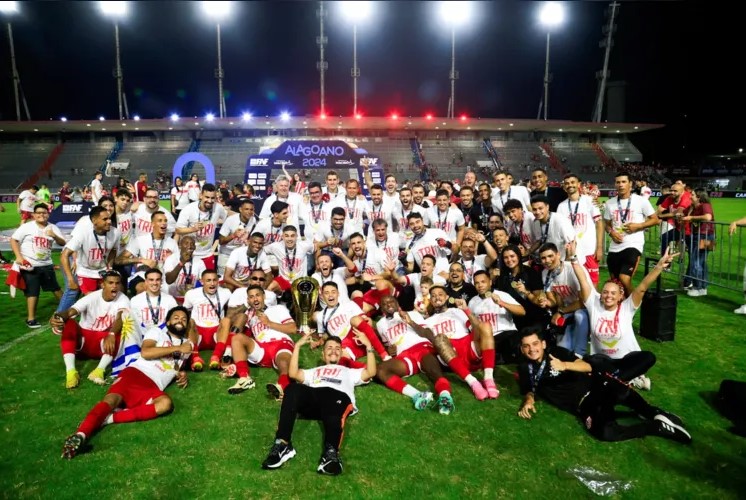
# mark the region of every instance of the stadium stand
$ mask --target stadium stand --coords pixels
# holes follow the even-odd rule
[[[11,143],[4,143],[0,145],[0,184],[6,188],[14,189],[21,185],[29,176],[40,168],[57,144],[56,142],[22,143]],[[45,182],[46,179],[42,179],[38,182]]]
[[[77,186],[82,187],[90,182],[95,172],[99,170],[112,149],[116,143],[114,137],[102,137],[95,142],[66,142],[61,154],[52,167],[53,178],[68,180],[71,186]]]

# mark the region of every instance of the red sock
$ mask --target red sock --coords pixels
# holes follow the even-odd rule
[[[87,438],[90,438],[95,431],[100,427],[108,415],[112,412],[112,408],[106,403],[102,401],[96,404],[87,415],[79,427],[77,431],[85,434]]]
[[[363,321],[356,327],[367,336],[370,341],[374,349],[379,355],[382,358],[386,357],[388,354],[377,335],[373,330],[371,326],[367,322]]]
[[[445,377],[442,377],[435,381],[435,390],[437,394],[441,394],[442,392],[446,391],[450,393],[451,392],[451,388],[450,383]]]
[[[217,343],[212,355],[213,357],[222,358],[225,352],[226,347],[226,343],[224,342],[217,342]]]
[[[65,322],[60,342],[62,354],[74,354],[76,351],[77,341],[79,329],[78,323],[70,319]]]
[[[403,391],[407,384],[400,377],[396,375],[392,375],[385,383],[388,388],[394,391],[399,393],[403,393]]]
[[[482,368],[494,368],[495,364],[495,349],[487,349],[482,351]]]
[[[114,413],[113,418],[114,423],[128,423],[138,421],[144,421],[156,418],[158,416],[154,404],[147,404],[128,409],[127,409]]]
[[[248,377],[250,372],[249,365],[248,367],[248,362],[244,360],[245,361],[237,361],[235,362],[237,373],[239,377],[239,378]]]
[[[288,375],[286,374],[281,374],[278,378],[277,384],[281,386],[284,391],[290,383],[290,379]]]
[[[460,378],[465,379],[470,373],[470,372],[464,360],[458,357],[454,357],[448,364],[452,371],[457,374]]]

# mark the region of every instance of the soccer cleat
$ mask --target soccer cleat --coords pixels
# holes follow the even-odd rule
[[[72,389],[78,387],[80,381],[80,377],[78,371],[73,369],[66,372],[66,382],[65,387],[68,389]]]
[[[685,444],[690,444],[692,440],[691,435],[685,430],[683,426],[675,423],[665,415],[661,413],[655,416],[654,419],[657,425],[654,429],[654,433],[659,436]]]
[[[476,381],[469,385],[471,389],[474,394],[475,398],[480,401],[487,399],[488,393],[482,385],[482,384]]]
[[[216,370],[220,369],[220,358],[214,355],[210,358],[209,366],[210,370]]]
[[[274,443],[267,457],[262,463],[262,468],[266,470],[279,468],[283,464],[295,456],[296,452],[291,443],[286,443],[278,438]]]
[[[62,453],[62,458],[71,459],[75,457],[81,450],[85,442],[85,436],[81,433],[76,433],[67,437],[64,443]]]
[[[630,381],[630,384],[637,389],[640,390],[651,391],[651,379],[644,375],[640,375]]]
[[[743,305],[733,311],[736,314],[742,315],[746,315],[746,304]]]
[[[449,415],[455,408],[455,404],[451,395],[447,393],[440,395],[437,402],[438,410],[441,415]]]
[[[203,371],[205,362],[204,361],[199,355],[200,354],[194,354],[192,357],[191,366],[191,370],[195,372],[199,372]]]
[[[29,328],[36,329],[41,328],[41,324],[35,319],[31,320],[27,320],[26,322],[26,324]]]
[[[662,415],[670,421],[675,425],[682,427],[684,426],[683,421],[678,415],[665,411],[659,408],[655,408],[656,412],[656,416],[658,415]]]
[[[92,382],[98,385],[105,385],[106,382],[105,377],[104,369],[100,368],[96,368],[90,372],[87,378]]]
[[[418,392],[413,398],[414,408],[419,411],[425,410],[430,407],[434,400],[432,392]]]
[[[245,377],[239,378],[237,382],[232,386],[228,390],[229,394],[239,394],[247,390],[253,389],[255,386],[255,381],[250,377]]]
[[[338,475],[342,473],[343,469],[342,463],[338,453],[337,449],[330,445],[328,445],[325,451],[321,456],[317,470],[320,474],[333,475]]]
[[[485,379],[483,382],[484,388],[486,389],[489,399],[496,399],[500,397],[500,392],[494,380],[492,379]]]
[[[276,383],[269,383],[265,386],[270,397],[274,398],[277,401],[282,401],[284,396],[284,392],[283,387]]]

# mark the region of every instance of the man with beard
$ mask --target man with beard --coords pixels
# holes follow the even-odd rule
[[[465,276],[464,265],[460,262],[453,262],[449,268],[449,276],[448,283],[446,287],[447,294],[449,295],[449,307],[455,307],[455,300],[460,299],[467,303],[478,294],[475,288],[472,284],[465,281]]]
[[[203,261],[207,269],[216,269],[215,257],[213,253],[213,245],[215,238],[217,225],[227,217],[226,211],[220,204],[216,204],[216,189],[214,185],[207,183],[202,188],[200,195],[200,201],[191,204],[181,211],[176,226],[176,233],[180,235],[194,235],[196,242],[195,257]]]
[[[384,199],[383,187],[379,184],[373,184],[369,190],[371,199],[367,208],[367,216],[371,224],[378,219],[384,220],[389,227],[393,227],[395,218],[394,213],[398,211],[398,197],[396,198],[397,202],[391,201],[387,203]]]
[[[334,207],[331,211],[331,220],[325,224],[321,224],[319,230],[315,233],[313,241],[318,242],[320,249],[325,249],[325,252],[331,252],[333,248],[339,248],[346,252],[349,247],[349,236],[355,232],[345,224],[345,212],[343,207]],[[334,257],[332,257],[336,267],[341,265],[341,261]]]
[[[186,335],[189,313],[183,306],[177,306],[168,311],[165,328],[152,327],[146,332],[142,347],[141,357],[122,371],[109,390],[103,400],[94,406],[74,433],[65,440],[62,453],[62,458],[71,459],[82,452],[84,445],[102,425],[149,420],[168,413],[174,408],[171,398],[163,391],[175,378],[179,387],[184,388],[188,385],[187,373],[181,367],[192,350],[192,346]],[[113,411],[122,407],[121,411]]]
[[[180,253],[177,243],[172,238],[167,235],[167,217],[165,213],[159,212],[152,213],[152,233],[148,235],[144,235],[131,240],[126,249],[116,258],[115,263],[119,265],[141,264],[151,268],[157,268],[162,270],[167,259],[172,255]],[[133,277],[133,281],[139,279]],[[130,287],[134,287],[131,282]]]
[[[300,208],[303,202],[303,198],[300,194],[290,191],[290,180],[281,174],[275,181],[275,192],[265,200],[259,218],[262,219],[269,218],[271,214],[270,210],[276,200],[288,204],[287,224],[298,226],[299,222],[299,218]]]
[[[345,280],[347,273],[347,269],[343,267],[338,268],[334,268],[331,256],[327,254],[321,254],[317,259],[316,271],[311,277],[316,280],[320,287],[329,282],[333,282],[338,285],[340,303],[350,301],[349,294]],[[319,302],[322,307],[326,307],[322,294],[319,294]]]
[[[473,229],[469,229],[466,233],[458,256],[456,262],[461,263],[464,269],[464,280],[468,283],[473,284],[473,277],[476,271],[489,269],[498,258],[498,254],[493,246],[483,234]],[[485,250],[485,254],[476,255],[478,244],[483,246]]]
[[[399,193],[400,205],[400,209],[396,212],[395,217],[398,223],[399,231],[400,247],[403,248],[407,246],[413,237],[413,233],[409,226],[408,219],[409,214],[413,212],[417,212],[421,214],[426,224],[428,223],[426,216],[426,209],[414,202],[413,193],[412,189],[405,187]]]
[[[531,173],[531,197],[542,195],[547,198],[550,211],[556,212],[560,202],[564,198],[563,193],[561,188],[548,186],[548,177],[545,169],[536,166]]]
[[[414,204],[422,207],[426,209],[433,205],[424,197],[426,196],[425,187],[419,183],[415,183],[412,187],[412,192],[413,200]]]
[[[166,214],[167,218],[168,228],[167,232],[169,236],[174,234],[176,225],[176,221],[167,209],[159,205],[159,192],[155,189],[147,189],[144,197],[144,201],[132,205],[132,209],[134,213],[133,219],[134,229],[134,236],[138,237],[152,233],[152,214],[158,212],[162,212]]]
[[[246,197],[236,204],[236,210],[238,213],[228,216],[221,227],[219,234],[219,239],[220,249],[218,257],[218,270],[220,275],[223,275],[228,260],[232,252],[237,248],[241,248],[248,245],[250,237],[255,233],[255,229],[259,221],[255,214],[254,202],[250,198]]]
[[[224,279],[224,285],[234,292],[237,288],[249,286],[249,277],[255,269],[260,269],[269,274],[271,271],[271,264],[269,259],[263,250],[264,246],[264,237],[260,232],[256,232],[251,235],[247,246],[240,246],[233,250],[226,264]]]
[[[322,227],[329,224],[331,217],[332,204],[324,200],[321,185],[318,181],[313,181],[308,184],[309,202],[302,205],[301,210],[300,217],[304,224],[304,238],[308,241],[314,241],[316,233],[320,231]]]
[[[171,255],[164,264],[163,269],[166,284],[169,284],[168,293],[174,297],[179,303],[183,302],[185,294],[190,290],[196,287],[197,283],[205,270],[204,263],[200,260],[194,260],[193,255],[196,245],[195,240],[193,236],[186,236],[179,239],[179,253]]]
[[[446,233],[439,229],[425,227],[422,215],[416,212],[411,212],[408,217],[409,226],[413,233],[413,237],[407,245],[405,249],[407,268],[408,272],[414,272],[415,264],[420,267],[423,259],[426,255],[430,255],[434,257],[436,261],[436,273],[448,270],[448,258],[451,252],[447,249],[453,245],[448,241],[448,237]]]

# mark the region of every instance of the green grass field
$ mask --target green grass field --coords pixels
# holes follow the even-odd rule
[[[742,294],[712,288],[708,297],[695,299],[679,295],[676,340],[661,344],[640,337],[641,348],[653,351],[659,360],[650,372],[652,392],[642,394],[647,400],[682,416],[695,441],[689,447],[655,437],[608,445],[592,439],[574,418],[540,402],[535,419],[526,422],[515,415],[521,399],[510,368],[501,365],[495,372],[503,395],[496,401],[478,403],[465,385],[450,374],[457,410],[447,418],[434,411],[415,413],[408,399],[376,384],[357,389],[360,414],[349,419],[342,451],[346,472],[338,478],[321,477],[314,472],[321,449],[320,428],[316,422],[298,421],[293,438],[298,455],[279,471],[266,472],[259,469],[273,438],[279,405],[265,396],[263,385],[276,379],[273,370],[253,369],[258,389],[234,397],[226,393],[229,384],[213,373],[194,374],[188,389],[168,388],[176,407],[172,415],[149,422],[107,427],[92,439],[93,451],[66,462],[60,458],[62,442],[106,391],[84,379],[76,391],[64,390],[64,370],[57,337],[47,330],[9,347],[9,343],[29,333],[23,322],[25,309],[24,299],[0,295],[0,489],[2,498],[179,498],[317,498],[334,496],[354,498],[589,498],[593,494],[577,480],[564,477],[564,471],[573,466],[589,466],[633,484],[631,489],[616,498],[743,498],[746,487],[746,440],[726,432],[730,424],[711,407],[710,398],[723,378],[743,379],[746,372],[745,319],[730,312],[742,301]],[[715,200],[718,220],[732,220],[746,213],[742,200]],[[48,319],[54,308],[53,297],[45,294],[39,304],[39,320]],[[12,205],[10,213],[0,214],[0,227],[12,227],[17,221]],[[306,367],[316,363],[318,353],[305,351],[300,362]],[[78,363],[83,377],[96,366],[92,360]],[[424,390],[428,385],[424,379],[415,376],[411,382]]]

